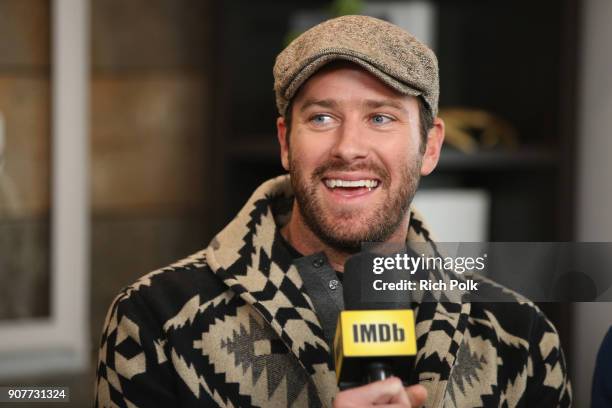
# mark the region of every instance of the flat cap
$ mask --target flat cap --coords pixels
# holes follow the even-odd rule
[[[273,72],[275,81],[274,86],[277,108],[284,117],[287,106],[305,81],[324,65],[337,60],[349,61],[359,65],[402,94],[422,97],[435,117],[438,111],[439,79],[437,60],[433,51],[405,30],[388,22],[368,16],[350,15],[328,20],[306,31],[288,45],[277,57]]]

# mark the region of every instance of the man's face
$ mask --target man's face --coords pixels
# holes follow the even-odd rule
[[[387,241],[406,219],[408,208],[416,189],[420,177],[422,156],[419,152],[419,110],[416,98],[399,94],[362,69],[347,63],[321,70],[307,81],[294,99],[292,106],[292,124],[289,147],[281,137],[283,165],[289,170],[300,214],[306,225],[325,243],[338,249],[356,250],[363,241]]]

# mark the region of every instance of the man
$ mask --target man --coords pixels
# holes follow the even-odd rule
[[[396,377],[340,392],[336,385],[330,346],[338,313],[342,308],[342,271],[346,258],[359,250],[361,242],[421,242],[433,246],[428,228],[410,204],[420,176],[429,174],[437,164],[444,135],[444,124],[436,115],[438,107],[438,70],[434,53],[409,34],[394,25],[370,17],[348,16],[323,22],[296,39],[278,57],[274,69],[276,98],[280,114],[277,124],[282,164],[290,173],[260,185],[234,220],[202,251],[170,267],[150,273],[125,290],[114,301],[107,318],[101,344],[96,397],[97,406],[363,406],[377,405],[410,407],[535,406],[571,406],[571,392],[558,336],[552,325],[532,303],[483,279],[479,282],[491,292],[513,299],[514,303],[486,304],[448,300],[415,304],[418,353],[414,372],[419,384],[405,388]]]

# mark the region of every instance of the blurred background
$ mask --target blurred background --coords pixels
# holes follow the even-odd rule
[[[274,59],[292,37],[324,19],[341,14],[371,14],[403,26],[433,48],[439,58],[441,82],[441,114],[449,128],[442,159],[434,174],[423,179],[415,201],[443,241],[612,241],[612,160],[612,47],[612,3],[607,0],[564,0],[493,2],[474,0],[444,1],[336,1],[84,0],[0,0],[0,385],[61,385],[70,387],[72,406],[88,406],[93,397],[97,348],[106,310],[119,290],[144,274],[199,250],[234,216],[257,185],[283,172],[276,143],[272,69]],[[550,303],[541,305],[559,330],[572,375],[577,406],[588,406],[595,352],[612,321],[612,305],[604,303]],[[82,126],[72,133],[75,143],[59,143],[63,127],[56,127],[61,94],[72,92],[86,98],[60,120]],[[54,220],[62,203],[78,203],[80,210],[72,213],[84,238],[69,244],[76,235],[53,230],[65,225]],[[60,55],[85,75],[65,78],[66,88],[57,86]],[[65,171],[66,178],[55,178],[63,161],[78,160],[82,165]],[[55,345],[39,334],[43,328],[52,334],[61,331],[63,340]],[[57,254],[66,244],[83,266]],[[69,35],[72,26],[83,35]],[[64,182],[78,190],[64,189]]]

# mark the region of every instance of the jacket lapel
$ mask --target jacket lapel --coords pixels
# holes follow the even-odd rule
[[[288,214],[271,211],[274,202],[288,201],[293,195],[288,176],[280,176],[261,185],[232,222],[216,236],[206,250],[208,264],[224,283],[259,312],[295,356],[311,378],[324,405],[330,405],[333,397],[338,392],[332,367],[331,354],[311,300],[305,290],[303,282],[290,256],[276,237],[278,224],[282,225]],[[416,331],[418,352],[416,362],[416,370],[419,380],[429,391],[427,407],[441,407],[450,374],[462,339],[469,312],[469,304],[455,299],[440,298],[431,293],[430,300],[417,306],[417,322]],[[408,237],[408,241],[429,243],[435,251],[435,245],[429,231],[416,211],[412,210]],[[435,275],[432,279],[447,278]]]
[[[246,302],[252,305],[270,325],[297,359],[308,374],[316,387],[318,395],[323,405],[329,405],[337,390],[334,373],[331,369],[331,354],[312,303],[304,288],[303,282],[287,251],[276,237],[277,231],[275,216],[272,211],[271,202],[292,196],[287,176],[282,176],[265,183],[258,189],[233,221],[217,235],[207,250],[207,260],[211,268],[224,282],[230,288]]]

